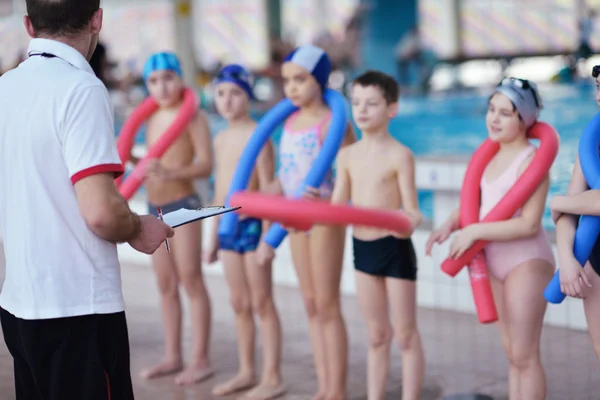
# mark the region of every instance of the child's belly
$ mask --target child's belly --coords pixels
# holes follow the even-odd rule
[[[398,186],[395,181],[384,182],[357,180],[352,183],[351,206],[376,210],[383,210],[391,213],[400,211],[402,206],[402,202]],[[389,236],[392,234],[389,230],[377,228],[361,226],[355,226],[353,229],[353,236],[360,240],[369,241],[378,239]],[[411,234],[401,234],[396,232],[395,235],[402,238],[408,238]]]
[[[163,204],[167,204],[191,195],[196,193],[193,181],[191,180],[178,180],[160,181],[148,180],[146,183],[146,189],[148,200],[151,204],[155,204],[159,205]]]

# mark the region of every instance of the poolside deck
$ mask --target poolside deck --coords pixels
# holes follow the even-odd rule
[[[221,278],[207,277],[213,305],[212,363],[218,374],[204,383],[185,388],[176,387],[170,378],[147,382],[138,378],[138,373],[142,367],[159,359],[162,347],[160,316],[157,310],[158,298],[152,271],[148,265],[128,264],[123,266],[123,281],[127,304],[132,356],[132,371],[137,399],[156,400],[213,399],[210,392],[213,385],[235,372],[237,359],[233,345],[235,336],[232,314],[228,302],[228,289]],[[427,372],[422,399],[433,400],[460,393],[477,392],[491,396],[495,399],[507,399],[506,364],[496,327],[479,325],[473,315],[419,308],[419,322],[427,358]],[[587,334],[571,330],[545,327],[543,341],[543,356],[548,375],[549,400],[591,400],[600,398],[600,373]],[[276,291],[277,301],[284,329],[283,375],[290,391],[284,399],[309,399],[316,385],[303,310],[298,290],[279,286]],[[365,376],[365,353],[366,333],[354,297],[343,298],[344,313],[348,324],[350,339],[349,398],[353,400],[366,399]],[[4,345],[0,345],[0,399],[14,400],[12,360]],[[400,359],[398,350],[394,349],[388,399],[400,399]],[[4,277],[4,259],[0,256],[0,276]],[[185,344],[189,346],[190,334],[187,328]]]

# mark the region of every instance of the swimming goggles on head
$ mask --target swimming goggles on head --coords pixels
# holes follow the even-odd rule
[[[532,94],[537,108],[541,107],[537,92],[534,87],[532,87],[528,80],[524,79],[517,78],[511,77],[507,77],[502,79],[498,86],[513,86],[525,90],[530,90]]]
[[[252,76],[248,73],[244,71],[222,71],[216,76],[216,81],[219,82],[226,79],[232,79],[238,81],[242,81],[247,82],[252,87],[253,81]]]
[[[592,76],[593,78],[597,78],[600,74],[600,65],[595,65],[592,69]]]

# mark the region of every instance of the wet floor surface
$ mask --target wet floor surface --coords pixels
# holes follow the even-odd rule
[[[184,388],[174,385],[172,376],[147,382],[138,377],[139,371],[160,359],[162,354],[162,331],[158,306],[158,294],[150,265],[129,265],[122,266],[123,284],[127,305],[134,385],[137,400],[168,400],[213,399],[211,392],[213,386],[234,374],[237,368],[234,321],[228,298],[228,292],[224,279],[211,277],[207,278],[213,309],[213,321],[211,347],[211,358],[216,374],[205,382]],[[496,326],[481,326],[473,315],[419,308],[419,326],[423,341],[427,360],[426,375],[422,399],[441,399],[462,393],[479,393],[488,395],[495,399],[507,399],[507,364]],[[571,330],[545,327],[542,348],[544,365],[548,376],[549,400],[600,400],[600,372],[586,333]],[[313,360],[307,333],[307,324],[299,292],[296,288],[276,287],[276,301],[282,320],[284,334],[283,353],[283,375],[289,393],[280,399],[310,399],[316,388],[316,378],[312,364]],[[348,393],[351,400],[366,399],[366,331],[354,297],[348,296],[342,300],[350,338]],[[0,400],[14,400],[12,360],[4,344],[0,341]],[[392,362],[387,399],[401,400],[401,362],[399,350],[395,347],[392,351]],[[189,325],[186,320],[184,343],[188,354],[191,337]],[[0,257],[0,274],[4,274],[3,257]],[[236,399],[238,395],[222,399]]]

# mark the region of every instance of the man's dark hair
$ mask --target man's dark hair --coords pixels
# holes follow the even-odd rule
[[[60,36],[66,36],[76,34],[83,30],[90,21],[95,12],[100,8],[100,0],[26,0],[27,12],[37,35]]]
[[[398,102],[400,92],[398,84],[393,77],[380,71],[368,70],[353,81],[353,85],[358,85],[364,87],[373,86],[379,88],[382,92],[387,104],[390,104]]]

